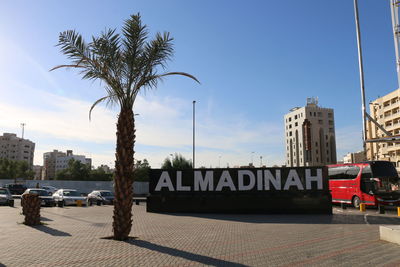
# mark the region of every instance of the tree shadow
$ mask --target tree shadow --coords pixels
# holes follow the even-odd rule
[[[54,220],[44,217],[41,216],[40,219],[42,221],[52,221]]]
[[[37,226],[31,226],[32,228],[43,232],[50,235],[55,236],[71,236],[71,234],[64,232],[60,231],[56,229],[51,228],[45,225],[39,225]]]
[[[5,265],[1,263],[0,262],[0,267],[6,267],[6,265]]]
[[[144,240],[131,239],[125,242],[133,245],[151,250],[161,253],[176,257],[178,257],[192,261],[197,262],[201,264],[215,266],[231,266],[242,267],[247,265],[241,264],[224,260],[214,258],[185,251],[167,247],[149,242]]]
[[[167,213],[168,215],[177,216],[188,216],[200,218],[228,221],[251,223],[284,224],[358,224],[400,225],[400,217],[388,217],[376,215],[364,214],[344,214],[322,215],[292,215],[270,214],[209,214],[177,213]]]

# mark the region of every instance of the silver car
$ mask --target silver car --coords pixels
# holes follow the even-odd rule
[[[77,190],[73,189],[59,189],[53,194],[53,198],[59,207],[63,207],[65,205],[80,205],[87,206],[87,198],[85,197],[80,195],[80,194]]]
[[[46,185],[45,186],[41,186],[42,189],[46,190],[46,191],[51,193],[51,194],[55,193],[58,189],[52,186]]]
[[[96,204],[108,204],[112,205],[114,200],[114,195],[111,191],[107,190],[95,190],[88,194],[88,201],[89,205]]]
[[[0,205],[7,205],[11,207],[14,207],[14,201],[11,194],[7,188],[0,188]]]

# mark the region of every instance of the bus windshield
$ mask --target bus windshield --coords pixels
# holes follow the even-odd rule
[[[388,193],[392,192],[399,191],[399,178],[396,169],[392,163],[388,162],[379,161],[377,162],[372,162],[367,166],[364,167],[362,171],[361,182],[361,188],[363,192],[371,194]]]

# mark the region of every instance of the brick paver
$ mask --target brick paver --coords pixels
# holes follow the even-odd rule
[[[43,208],[41,212],[45,225],[33,228],[22,224],[21,208],[0,207],[0,265],[11,266],[201,266],[205,265],[216,266],[400,266],[400,246],[379,240],[379,224],[400,224],[400,218],[393,215],[379,215],[373,210],[365,214],[350,209],[345,211],[335,208],[333,216],[317,215],[257,215],[199,214],[163,214],[147,213],[145,204],[133,207],[134,225],[131,235],[138,238],[127,242],[120,242],[101,238],[112,235],[112,206],[49,208]]]

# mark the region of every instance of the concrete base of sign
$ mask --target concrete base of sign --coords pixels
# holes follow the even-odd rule
[[[175,212],[198,213],[253,213],[276,214],[332,214],[332,207],[330,194],[318,193],[307,195],[296,196],[276,193],[277,194],[265,194],[231,195],[227,194],[215,195],[190,195],[150,195],[147,199],[147,212]]]
[[[383,226],[380,226],[379,231],[380,229],[380,239],[383,240],[390,242],[395,243],[400,245],[400,225],[387,225]]]

